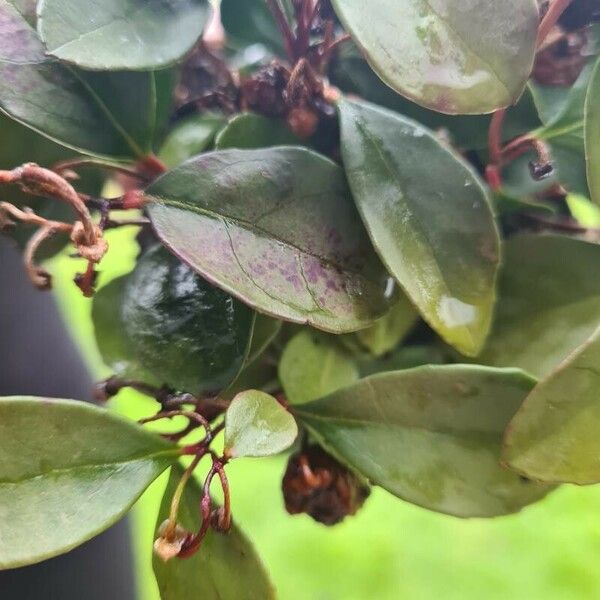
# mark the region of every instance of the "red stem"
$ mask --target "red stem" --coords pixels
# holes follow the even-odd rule
[[[295,47],[296,43],[296,39],[283,10],[280,4],[279,0],[266,0],[267,5],[274,17],[278,27],[283,37],[285,46],[289,59],[295,63],[296,55]]]
[[[502,155],[502,128],[507,109],[500,109],[493,114],[489,128],[488,141],[490,160],[491,163],[496,165],[500,163]]]

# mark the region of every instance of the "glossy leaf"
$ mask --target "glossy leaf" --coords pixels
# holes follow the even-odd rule
[[[143,361],[137,355],[125,332],[125,325],[121,311],[124,299],[124,290],[129,276],[123,276],[115,279],[97,291],[93,298],[92,307],[92,318],[97,346],[105,365],[111,369],[114,374],[121,377],[157,385],[163,384],[156,376],[145,368]]]
[[[361,96],[365,100],[394,111],[417,121],[433,130],[441,130],[448,133],[453,145],[469,149],[486,149],[488,145],[488,133],[491,117],[487,115],[448,115],[427,109],[400,95],[383,83],[353,45],[347,43],[339,48],[337,57],[332,64],[330,75],[332,82],[344,92]],[[527,88],[518,103],[510,109],[506,115],[502,132],[504,141],[508,141],[522,134],[538,128],[541,124],[530,92]]]
[[[220,150],[232,148],[247,149],[270,147],[274,146],[299,144],[300,140],[293,134],[284,121],[265,117],[254,113],[242,113],[232,118],[226,126],[219,133],[216,138],[215,147]]]
[[[202,155],[169,172],[148,188],[148,212],[160,240],[201,275],[265,314],[293,322],[306,323],[331,332],[348,332],[368,326],[387,311],[388,301],[385,295],[386,272],[374,252],[354,207],[341,169],[331,161],[305,149],[293,147],[280,147],[272,149],[221,151]]]
[[[179,0],[175,3],[162,0],[101,0],[88,4],[83,11],[80,0],[41,0],[38,6],[38,31],[50,55],[83,68],[98,70],[149,70],[161,68],[175,62],[190,50],[201,35],[209,9],[207,0]]]
[[[61,144],[86,153],[118,157],[140,156],[150,151],[156,116],[156,89],[154,75],[150,73],[91,73],[67,67],[46,56],[43,45],[31,25],[7,0],[0,0],[0,36],[2,40],[0,51],[0,109],[14,119]]]
[[[298,434],[297,424],[294,418],[273,396],[257,390],[248,390],[237,395],[233,400],[227,410],[225,418],[225,454],[230,458],[249,457],[262,457],[277,454],[289,448],[295,440]]]
[[[404,294],[399,294],[399,300],[390,310],[385,316],[380,319],[371,327],[360,331],[354,334],[359,344],[368,350],[374,356],[379,357],[389,352],[398,346],[418,321],[419,317],[418,313],[412,304]]]
[[[600,423],[600,328],[592,336],[552,373],[533,390],[509,426],[505,443],[504,458],[510,467],[530,478],[546,482],[567,482],[579,484],[591,484],[600,482],[600,438],[598,434]]]
[[[208,149],[214,141],[217,132],[225,122],[224,116],[217,114],[204,113],[188,117],[177,124],[164,141],[159,156],[166,166],[170,168],[178,166],[188,159]]]
[[[476,355],[484,342],[489,329],[495,298],[495,282],[499,259],[500,242],[487,192],[470,166],[420,125],[391,112],[368,104],[343,100],[339,106],[342,134],[342,153],[346,171],[355,200],[376,249],[385,264],[424,317],[445,340],[467,355]]]
[[[294,408],[298,417],[327,449],[371,481],[403,499],[432,510],[462,517],[489,517],[514,512],[546,495],[551,488],[526,481],[500,465],[500,453],[503,434],[506,426],[536,382],[519,371],[454,365],[435,367],[424,367],[372,376],[320,400]]]
[[[40,398],[0,398],[0,540],[0,569],[8,569],[38,562],[66,552],[99,534],[121,518],[156,477],[177,459],[177,449],[158,436],[144,431],[134,423],[122,419],[104,410],[79,402]]]
[[[299,333],[290,340],[286,346],[279,362],[279,378],[288,401],[293,405],[302,404],[325,396],[343,387],[350,385],[359,379],[359,372],[355,361],[331,338],[307,329]]]
[[[478,361],[501,367],[517,366],[540,378],[546,376],[588,338],[596,328],[600,319],[600,245],[560,236],[521,235],[506,242],[504,263],[499,286],[499,299],[495,323],[488,343]]]
[[[597,204],[600,204],[600,59],[596,65],[590,83],[585,106],[585,151],[587,167],[587,173],[588,181],[591,197]]]
[[[248,355],[254,322],[254,312],[224,292],[212,286],[159,245],[144,254],[138,261],[135,269],[125,285],[121,310],[125,333],[135,358],[159,380],[180,390],[195,393],[219,392],[230,384],[238,375]]]
[[[392,88],[423,106],[448,114],[483,114],[511,105],[521,96],[532,69],[539,21],[536,0],[504,0],[500,2],[485,0],[466,0],[449,3],[444,0],[373,0],[366,6],[362,0],[332,0],[336,11],[378,75]]]
[[[218,533],[210,528],[203,542],[201,550],[186,560],[174,559],[165,563],[155,556],[153,560],[153,566],[160,593],[161,600],[189,600],[195,598],[208,600],[275,600],[275,593],[261,560],[250,542],[235,524],[227,534]],[[199,530],[201,523],[198,509],[202,493],[199,485],[193,477],[186,485],[179,510],[179,522],[186,531],[195,532]],[[156,531],[169,516],[172,497],[183,474],[183,469],[178,465],[173,465],[171,472],[171,476],[164,494],[158,517]]]

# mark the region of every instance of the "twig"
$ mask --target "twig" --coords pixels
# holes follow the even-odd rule
[[[296,39],[279,1],[280,0],[266,0],[267,5],[274,17],[281,34],[283,36],[285,48],[289,58],[294,63],[296,59]]]

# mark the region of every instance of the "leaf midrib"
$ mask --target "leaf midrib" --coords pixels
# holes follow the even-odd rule
[[[179,448],[167,449],[150,454],[146,454],[119,461],[99,463],[84,463],[66,467],[53,468],[13,480],[3,479],[0,478],[0,486],[7,485],[18,485],[32,480],[46,477],[50,475],[66,474],[80,470],[86,470],[105,469],[111,467],[118,467],[138,462],[149,461],[155,461],[164,458],[173,457],[175,460],[180,454]]]
[[[157,204],[182,210],[198,214],[202,216],[206,216],[214,220],[220,220],[229,222],[241,228],[256,234],[263,234],[269,239],[286,246],[302,254],[320,261],[335,271],[339,271],[360,277],[367,281],[371,281],[361,272],[352,270],[345,266],[335,263],[332,259],[323,257],[306,249],[301,248],[292,242],[276,237],[270,232],[258,226],[254,223],[245,220],[235,216],[220,214],[211,210],[197,206],[188,204],[184,201],[179,201],[164,197],[155,193],[150,193],[149,196],[158,200]]]
[[[467,432],[448,428],[432,428],[421,425],[401,423],[388,420],[387,422],[340,416],[333,417],[302,410],[294,407],[293,412],[307,420],[316,420],[331,424],[359,425],[364,427],[383,428],[390,430],[415,430],[427,433],[445,435],[451,437],[461,437],[465,438],[478,436],[498,442],[500,440],[503,430],[496,433],[476,430],[474,429]]]

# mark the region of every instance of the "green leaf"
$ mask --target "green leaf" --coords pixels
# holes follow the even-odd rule
[[[92,320],[94,325],[95,337],[98,349],[106,366],[117,376],[161,386],[162,382],[152,373],[147,370],[140,358],[136,354],[125,332],[125,325],[121,311],[124,299],[124,290],[129,276],[123,276],[115,279],[103,287],[94,295],[92,305]]]
[[[511,468],[538,481],[551,482],[568,482],[582,485],[600,482],[600,438],[598,434],[600,423],[600,327],[592,336],[552,373],[533,390],[509,426],[505,440],[504,459]]]
[[[333,83],[347,93],[358,95],[366,100],[415,120],[433,130],[441,129],[448,132],[454,146],[470,149],[488,149],[488,131],[491,117],[487,115],[447,115],[424,108],[400,95],[383,83],[360,54],[354,45],[346,43],[338,50],[338,56],[332,64],[330,76]],[[520,135],[538,128],[540,121],[530,92],[527,88],[519,102],[508,111],[503,126],[503,141],[508,141]]]
[[[467,355],[477,355],[488,333],[495,299],[495,282],[499,259],[500,242],[487,192],[470,166],[416,122],[366,103],[343,100],[339,104],[344,165],[355,200],[376,249],[385,264],[429,324],[448,342]]]
[[[478,361],[500,367],[518,367],[540,378],[546,376],[588,338],[596,328],[600,319],[600,245],[560,236],[521,235],[508,241],[505,246],[504,265],[499,284],[499,299],[494,327],[488,343]]]
[[[591,197],[597,204],[600,204],[600,59],[597,63],[592,76],[585,105],[585,151],[587,167],[587,173],[588,181]]]
[[[225,117],[221,115],[212,113],[203,113],[188,117],[177,124],[167,137],[159,153],[159,158],[170,168],[178,166],[188,159],[208,149],[212,144],[218,131],[225,122]]]
[[[582,226],[590,228],[600,228],[600,207],[593,203],[585,197],[573,194],[570,194],[567,198],[567,203],[569,210],[572,215]]]
[[[437,346],[413,345],[401,347],[389,354],[378,358],[369,357],[358,359],[358,365],[361,378],[380,373],[410,369],[421,366],[428,365],[439,365],[449,362],[444,355],[443,350]]]
[[[279,362],[279,377],[287,399],[293,405],[302,404],[322,397],[353,383],[359,379],[359,372],[355,362],[332,338],[307,329],[299,333],[290,340],[286,346]]]
[[[530,213],[544,213],[552,215],[556,213],[555,209],[551,204],[533,200],[529,198],[514,196],[503,189],[494,192],[494,202],[497,214],[502,216],[525,212]]]
[[[201,35],[210,8],[205,0],[179,0],[175,3],[162,0],[101,0],[82,6],[80,0],[41,0],[38,6],[38,30],[49,54],[61,60],[84,68],[96,70],[150,70],[164,67],[175,62],[190,50]]]
[[[273,396],[257,390],[248,390],[237,395],[233,400],[228,408],[225,418],[225,454],[231,458],[248,457],[262,457],[277,454],[289,448],[294,442],[298,434],[297,424],[294,418]]]
[[[251,345],[247,360],[247,365],[256,360],[269,346],[280,332],[282,326],[282,322],[257,313],[253,333]]]
[[[447,114],[483,114],[513,104],[521,95],[533,68],[539,18],[536,0],[505,0],[498,2],[475,0],[449,3],[444,0],[403,0],[374,0],[366,6],[363,0],[332,0],[336,11],[378,75],[392,88],[421,105]]]
[[[243,113],[233,117],[229,122],[226,127],[221,130],[217,136],[215,145],[216,149],[222,150],[231,148],[246,149],[262,148],[283,145],[296,145],[301,142],[292,132],[282,120],[269,118],[253,113]]]
[[[249,351],[255,315],[253,311],[224,292],[212,286],[158,244],[139,259],[135,269],[125,285],[121,310],[124,332],[136,360],[157,379],[180,390],[195,393],[210,393],[219,392],[233,382],[241,370]]]
[[[397,347],[415,325],[419,318],[418,313],[412,304],[404,294],[399,294],[399,300],[390,310],[385,316],[380,319],[372,326],[353,334],[356,338],[360,345],[367,349],[372,355],[379,357],[391,351]]]
[[[266,392],[275,392],[281,389],[278,379],[277,368],[271,357],[265,355],[259,357],[252,362],[248,362],[235,381],[225,390],[219,396],[224,400],[230,401],[240,393],[251,389],[255,389]]]
[[[273,17],[264,0],[221,0],[221,13],[222,23],[227,35],[228,42],[239,48],[245,48],[254,44],[262,44],[276,55],[283,56],[284,50],[282,36]]]
[[[174,559],[165,563],[155,556],[153,560],[153,566],[159,589],[161,600],[188,600],[194,598],[208,600],[275,600],[275,593],[262,563],[251,543],[235,524],[227,534],[218,533],[210,529],[204,539],[200,550],[190,558],[184,560]],[[183,494],[179,512],[179,522],[187,531],[196,532],[200,527],[199,507],[202,494],[201,488],[193,478],[188,481]],[[173,465],[168,485],[164,494],[158,517],[156,530],[168,518],[172,499],[183,473],[183,469],[178,465]]]
[[[202,155],[169,172],[149,187],[146,194],[149,202],[146,208],[161,241],[200,274],[261,312],[274,317],[298,323],[307,323],[331,332],[351,332],[369,325],[386,312],[389,300],[385,294],[387,275],[371,246],[352,201],[341,168],[329,160],[306,149],[291,146],[256,150],[227,150]]]
[[[38,562],[66,552],[101,533],[121,518],[156,477],[178,458],[176,447],[139,427],[104,410],[79,402],[41,398],[0,398],[0,540],[0,569],[8,569]]]
[[[584,105],[594,63],[590,61],[571,88],[557,87],[546,87],[534,84],[530,84],[534,99],[544,126],[534,132],[535,136],[546,143],[550,148],[557,180],[571,192],[589,196],[586,176],[585,145],[584,136]],[[546,181],[551,185],[551,180]]]
[[[536,382],[517,370],[500,370],[474,366],[453,365],[421,368],[372,376],[318,401],[295,408],[298,418],[330,452],[371,481],[403,499],[432,510],[461,517],[489,517],[514,512],[546,495],[551,488],[523,480],[516,474],[500,466],[500,451],[504,429]]]
[[[141,156],[150,151],[156,119],[156,87],[153,73],[95,73],[78,70],[61,64],[45,55],[44,48],[35,31],[8,0],[0,0],[0,35],[2,42],[0,53],[0,111],[58,143],[82,152],[103,156],[124,157]]]

